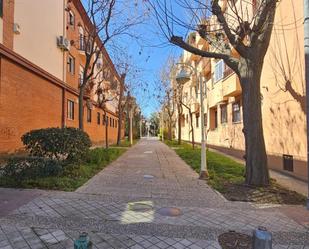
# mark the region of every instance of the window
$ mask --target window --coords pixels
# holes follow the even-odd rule
[[[67,65],[68,63],[68,72],[72,74],[70,75],[74,75],[75,73],[75,58],[73,56],[69,55]]]
[[[207,113],[205,113],[204,116],[204,125],[206,128],[208,124],[207,123]]]
[[[209,122],[210,130],[215,130],[217,128],[218,122],[218,116],[217,118],[218,114],[216,106],[215,108],[210,108],[209,111]]]
[[[71,120],[74,120],[74,101],[68,100],[67,105],[67,118]]]
[[[199,128],[199,114],[196,114],[196,128]]]
[[[90,123],[91,123],[92,115],[92,110],[89,108],[87,108],[87,122]]]
[[[235,122],[240,122],[241,120],[240,106],[240,102],[239,101],[234,103],[233,102],[232,109],[232,120],[235,124]]]
[[[3,17],[3,0],[0,0],[0,17]]]
[[[75,24],[75,17],[73,12],[71,11],[69,11],[68,21],[69,25],[74,26]]]
[[[83,84],[84,76],[84,69],[81,65],[80,67],[79,74],[79,85],[82,85]]]
[[[216,82],[222,79],[224,75],[224,64],[223,60],[221,60],[217,62],[215,66],[214,79],[215,83]]]
[[[110,116],[110,127],[112,127],[112,118]]]
[[[216,108],[214,115],[214,128],[216,129],[218,126],[218,112]]]
[[[101,115],[98,111],[97,116],[97,124],[100,125],[100,119]]]
[[[85,47],[84,36],[85,35],[81,34],[79,36],[79,49],[83,51],[85,50]]]
[[[105,125],[105,115],[102,115],[102,125]]]
[[[227,105],[222,105],[221,108],[221,123],[224,124],[222,123],[227,123]]]

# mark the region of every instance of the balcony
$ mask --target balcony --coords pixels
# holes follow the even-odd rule
[[[238,95],[242,93],[240,82],[238,77],[230,68],[226,73],[225,71],[224,78],[222,83],[223,93],[223,97],[233,97]]]
[[[203,76],[207,77],[207,75],[208,77],[210,73],[211,75],[211,59],[209,58],[203,58],[202,61],[202,72]]]
[[[212,89],[206,93],[208,94],[207,95],[209,107],[210,108],[217,106],[217,104],[225,100],[222,93],[223,87],[223,83],[222,81],[218,81],[218,82],[214,84]]]
[[[191,105],[191,109],[193,113],[199,113],[200,109],[200,103],[196,102]]]

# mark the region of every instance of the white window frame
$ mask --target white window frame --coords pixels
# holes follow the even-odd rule
[[[215,66],[214,77],[214,81],[215,83],[222,79],[223,79],[224,75],[224,62],[223,60],[219,60],[216,64]]]
[[[67,102],[67,118],[70,120],[74,120],[74,114],[75,104],[73,100],[68,99]]]

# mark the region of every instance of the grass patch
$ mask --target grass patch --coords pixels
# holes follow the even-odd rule
[[[125,140],[122,140],[119,146],[116,144],[115,144],[110,147],[115,148],[117,147],[120,148],[118,147],[122,148],[126,148],[131,147],[130,142],[128,139],[123,139]],[[134,139],[133,141],[133,145],[134,145],[140,140],[138,139]]]
[[[54,190],[71,191],[75,190],[86,182],[109,164],[123,154],[127,150],[123,148],[111,148],[107,150],[102,148],[95,148],[97,149],[90,150],[86,157],[78,164],[70,165],[66,166],[64,171],[61,176],[53,177],[45,177],[33,179],[27,179],[18,182],[8,177],[0,177],[0,187],[25,188],[36,188]]]
[[[244,185],[244,165],[235,161],[230,158],[211,151],[207,151],[207,163],[209,175],[207,182],[210,186],[220,192],[228,199],[234,201],[247,201],[261,203],[290,204],[304,204],[306,200],[306,197],[294,191],[289,190],[276,183],[276,182],[273,178],[269,187],[253,187]],[[190,166],[198,173],[200,172],[201,154],[201,150],[198,146],[193,150],[191,144],[183,143],[178,145],[177,141],[164,141],[167,145],[174,149],[177,154]]]

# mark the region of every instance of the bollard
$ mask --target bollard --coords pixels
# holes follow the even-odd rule
[[[272,249],[272,234],[264,227],[260,227],[254,231],[253,234],[253,249]]]
[[[88,234],[85,232],[84,232],[79,235],[79,238],[74,241],[74,249],[92,249],[92,243],[89,238]]]

